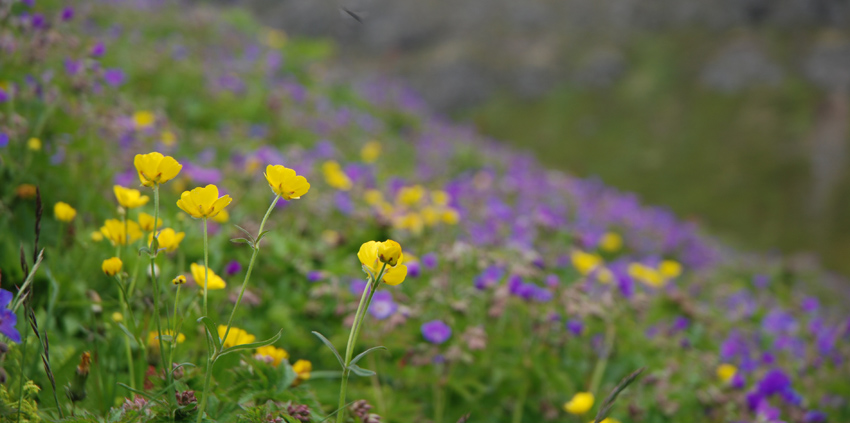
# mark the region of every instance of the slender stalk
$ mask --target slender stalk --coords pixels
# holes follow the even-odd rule
[[[197,416],[196,423],[201,423],[206,410],[206,406],[209,395],[208,394],[211,380],[212,368],[217,357],[215,354],[211,354],[208,358],[203,387],[203,393]],[[215,334],[210,334],[207,336],[208,352],[211,348],[209,336],[215,336]]]
[[[160,357],[166,376],[166,382],[167,386],[171,386],[171,377],[170,373],[167,369],[166,357],[164,353],[164,342],[162,338],[164,334],[162,330],[160,307],[160,288],[158,284],[158,278],[156,273],[155,264],[158,247],[158,243],[155,236],[150,245],[150,264],[151,278],[154,295],[155,322],[158,336],[157,336],[160,353]],[[158,221],[159,207],[159,184],[153,185],[155,209],[154,222]],[[175,397],[171,393],[171,387],[168,394],[169,401]]]
[[[222,338],[222,345],[226,340],[232,325],[233,319],[242,299],[252,272],[253,267],[260,248],[260,236],[262,235],[264,226],[267,220],[280,198],[280,195],[277,195],[271,204],[260,224],[251,259],[245,275],[237,301],[234,306],[229,317],[225,332]]]
[[[179,335],[178,324],[178,308],[179,298],[180,292],[182,285],[177,285],[177,288],[174,301],[174,323],[171,328],[172,338],[171,344],[169,350],[169,358],[168,362],[170,367],[166,370],[170,375],[173,370],[173,359],[174,351],[176,348],[177,343],[177,339]]]
[[[126,341],[125,343],[125,347],[128,365],[129,372],[130,384],[131,388],[136,389],[135,367],[135,363],[133,359],[132,351],[131,346],[131,340],[129,336],[125,334]]]
[[[381,281],[387,265],[384,263],[381,270],[375,279],[370,278],[369,282],[363,293],[355,315],[355,319],[347,342],[345,358],[340,390],[340,396],[338,406],[337,423],[342,423],[345,418],[346,395],[348,379],[350,372],[349,368],[352,358],[354,347],[362,325],[361,324],[365,316],[366,311],[371,300]]]
[[[441,363],[435,366],[435,374],[433,385],[433,394],[435,406],[435,412],[434,423],[442,423],[445,405],[444,402],[444,394],[442,386],[442,377],[441,373],[442,367]]]
[[[604,343],[603,350],[596,364],[590,386],[589,391],[595,395],[604,374],[611,351],[612,350],[615,338],[615,327],[613,321],[608,320]]]
[[[203,298],[203,308],[204,316],[209,316],[208,311],[208,291],[207,287],[208,283],[208,270],[209,266],[208,261],[208,233],[207,218],[203,218],[204,251],[204,264],[205,268],[204,273]]]
[[[27,349],[28,331],[24,330],[22,336],[22,342],[21,346],[22,352],[20,360],[20,367],[19,376],[20,374],[19,387],[18,410],[17,414],[16,423],[19,423],[21,419],[22,407],[23,403],[24,391],[23,392],[24,380],[25,360],[27,356]]]

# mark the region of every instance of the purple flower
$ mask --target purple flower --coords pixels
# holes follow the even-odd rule
[[[477,289],[482,290],[489,288],[498,284],[503,276],[503,270],[496,266],[490,266],[483,271],[480,275],[476,277],[474,281],[474,285]]]
[[[420,264],[418,261],[412,261],[408,262],[405,262],[406,267],[407,265],[408,271],[407,276],[410,277],[416,277],[420,276],[421,273]]]
[[[759,274],[761,275],[755,275],[753,278],[753,284],[756,288],[760,289],[764,289],[768,285],[770,281],[769,276]]]
[[[235,274],[239,272],[240,271],[242,267],[240,263],[235,260],[231,260],[225,267],[225,271],[226,275],[230,276]]]
[[[76,61],[69,58],[65,60],[64,64],[67,75],[73,76],[79,73],[83,70],[83,65],[82,61]]]
[[[9,143],[9,137],[6,133],[0,132],[0,148],[5,148]]]
[[[120,69],[116,68],[104,69],[103,78],[107,84],[113,87],[117,87],[121,85],[125,82],[125,77],[124,72]]]
[[[817,299],[813,297],[808,297],[803,299],[801,303],[801,307],[803,311],[808,313],[812,313],[817,311],[819,307],[819,303]]]
[[[324,273],[321,271],[313,270],[315,271],[309,271],[307,274],[307,278],[309,282],[316,282],[321,281],[324,277]],[[378,294],[380,293],[376,293],[376,297]]]
[[[7,308],[7,307],[13,298],[13,294],[9,291],[0,288],[0,316],[0,332],[14,342],[19,343],[21,342],[20,334],[16,327],[17,319],[17,315]]]
[[[211,167],[207,168],[188,162],[183,165],[183,173],[189,177],[193,181],[202,185],[211,184],[218,184],[222,179],[222,173],[219,169]]]
[[[2,103],[8,101],[9,97],[8,93],[4,90],[5,89],[0,88],[0,103]]]
[[[64,21],[68,21],[72,19],[74,15],[74,10],[73,8],[69,6],[64,8],[61,13],[61,20]]]
[[[744,377],[740,371],[736,372],[730,382],[730,386],[734,389],[742,389],[746,386],[746,381]]]
[[[396,312],[398,305],[394,301],[392,295],[389,291],[379,291],[374,294],[368,310],[374,317],[380,320],[386,319]]]
[[[784,392],[786,389],[790,389],[791,381],[789,377],[780,369],[772,369],[766,373],[762,379],[758,382],[757,389],[760,394],[765,397]]]
[[[35,0],[22,0],[22,3],[29,7],[34,7],[35,4]]]
[[[438,264],[438,256],[434,253],[429,253],[422,256],[421,261],[425,268],[430,270],[436,268]]]
[[[367,282],[357,279],[351,280],[350,289],[351,293],[357,296],[361,296],[368,286]]]
[[[581,336],[584,330],[584,325],[582,321],[576,319],[572,319],[566,322],[566,329],[574,335],[577,336]]]
[[[677,316],[672,324],[670,329],[670,333],[673,334],[687,329],[690,323],[689,319],[683,316]]]
[[[552,288],[556,288],[559,284],[560,280],[558,276],[554,274],[548,274],[546,278],[545,282],[548,287]]]
[[[450,338],[452,331],[450,327],[440,320],[434,320],[424,323],[421,327],[421,331],[424,338],[429,342],[436,344],[442,344]]]
[[[804,423],[822,423],[826,422],[827,417],[825,413],[821,411],[817,410],[808,410],[805,414],[803,419]]]
[[[763,421],[772,422],[776,421],[780,418],[781,412],[778,408],[772,407],[766,399],[762,398],[756,407],[756,413]]]
[[[31,25],[35,28],[42,28],[47,24],[43,15],[39,13],[34,13],[31,17]]]
[[[103,42],[98,42],[91,48],[90,53],[91,57],[100,57],[104,55],[105,53],[105,46]]]

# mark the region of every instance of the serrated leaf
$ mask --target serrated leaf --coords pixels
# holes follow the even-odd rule
[[[216,353],[222,349],[221,341],[218,335],[217,330],[213,321],[209,317],[203,316],[196,320],[205,326],[209,336],[213,341]]]
[[[386,347],[382,346],[375,346],[377,347],[372,347],[361,353],[354,358],[352,360],[350,364],[353,365],[357,363],[357,362],[368,354],[374,351],[381,349],[387,351],[389,350]]]
[[[377,375],[374,371],[362,368],[354,364],[353,364],[349,366],[349,370],[353,373],[359,376],[365,377],[369,377]]]
[[[337,359],[342,369],[345,369],[345,365],[343,359],[339,353],[330,341],[324,336],[320,333],[316,331],[311,332],[318,337],[333,353]]]
[[[245,350],[254,349],[270,345],[278,341],[282,335],[282,328],[277,334],[270,338],[264,341],[253,343],[237,345],[223,350],[218,354],[221,356],[235,352]]]

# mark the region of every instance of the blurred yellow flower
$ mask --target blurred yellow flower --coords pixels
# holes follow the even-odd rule
[[[28,139],[27,146],[28,148],[33,151],[37,151],[41,150],[42,146],[42,143],[40,139],[35,137],[33,137]]]
[[[631,277],[638,280],[651,287],[660,287],[664,285],[666,281],[660,272],[650,267],[640,263],[631,263],[628,267],[628,272]]]
[[[221,224],[225,223],[229,221],[229,212],[226,210],[221,210],[218,214],[213,217],[212,218],[213,221]]]
[[[439,222],[441,215],[438,210],[434,207],[430,206],[427,206],[422,209],[420,213],[423,220],[426,225],[432,226]]]
[[[57,220],[64,222],[68,222],[72,221],[75,217],[77,213],[75,209],[68,204],[60,201],[55,204],[54,209],[54,214]]]
[[[304,381],[309,380],[311,376],[312,366],[312,362],[305,360],[297,360],[292,366],[293,371],[296,373],[297,377],[293,385],[297,385]]]
[[[422,200],[426,193],[426,190],[420,185],[416,185],[409,187],[402,187],[399,191],[397,195],[397,201],[402,204],[409,206],[416,205]]]
[[[361,159],[367,163],[371,163],[376,161],[380,157],[382,150],[381,144],[376,141],[370,141],[363,146],[360,152]]]
[[[397,228],[404,229],[408,230],[415,234],[419,234],[423,231],[424,222],[420,214],[414,212],[410,212],[403,215],[399,216],[394,219],[394,224]]]
[[[152,152],[147,154],[137,154],[134,159],[134,164],[137,170],[141,183],[145,186],[153,186],[157,184],[163,184],[176,177],[182,169],[182,165],[176,161],[173,157],[165,156],[157,152]]]
[[[99,242],[103,240],[104,238],[103,234],[101,232],[97,231],[93,231],[90,235],[91,240],[95,242]]]
[[[159,337],[156,332],[150,331],[152,332],[148,332],[147,345],[155,348],[159,346]],[[186,337],[183,333],[178,333],[176,338],[177,344],[185,342]],[[175,332],[169,329],[162,330],[162,336],[173,336],[174,333]]]
[[[373,189],[369,189],[364,193],[364,198],[367,204],[372,205],[376,205],[383,202],[383,194],[379,190]]]
[[[172,284],[177,285],[182,285],[186,283],[187,282],[187,278],[183,275],[179,275],[172,280]]]
[[[114,185],[113,190],[119,205],[125,208],[130,209],[136,208],[144,205],[149,201],[149,197],[145,195],[141,195],[141,191],[134,189],[126,188],[119,185]],[[154,219],[151,216],[151,221]]]
[[[161,142],[166,146],[173,146],[176,142],[176,136],[172,131],[166,130],[161,133]]]
[[[606,418],[600,421],[600,423],[620,423],[620,421],[616,419],[610,417],[606,417]],[[595,421],[596,420],[592,420],[588,423],[594,423]]]
[[[121,259],[117,257],[114,257],[107,259],[102,262],[102,270],[105,274],[109,276],[113,276],[119,273],[123,267],[123,263]]]
[[[208,273],[207,290],[220,290],[226,288],[226,282],[221,277],[217,275],[209,268]],[[199,287],[203,287],[204,285],[205,266],[193,263],[189,267],[195,282]]]
[[[158,241],[158,248],[163,248],[168,252],[172,252],[176,250],[185,236],[185,232],[177,232],[171,228],[166,228],[159,231],[157,239]],[[148,238],[148,246],[153,242],[153,233],[151,233]]]
[[[297,199],[308,192],[310,185],[304,176],[297,175],[295,171],[280,165],[268,165],[264,174],[270,186],[275,193],[286,200]]]
[[[594,395],[589,392],[580,392],[575,394],[571,400],[564,404],[563,408],[568,413],[577,415],[586,413],[591,409],[594,403]]]
[[[282,31],[275,29],[268,28],[265,33],[265,44],[269,47],[273,49],[279,49],[283,47],[287,42],[287,38],[286,34]]]
[[[234,346],[253,343],[256,339],[256,337],[239,328],[231,326],[227,338],[223,344],[224,349]],[[219,325],[217,329],[219,338],[223,338],[224,337],[227,326],[223,325]]]
[[[600,247],[603,251],[610,252],[614,252],[619,251],[622,247],[623,243],[623,239],[619,234],[612,232],[606,232],[602,237],[600,241]]]
[[[284,359],[288,359],[289,355],[287,351],[283,349],[272,346],[265,346],[263,347],[257,348],[255,358],[263,360],[269,360],[274,367],[277,367]]]
[[[133,114],[133,122],[137,128],[146,128],[152,126],[155,121],[156,117],[152,112],[144,110],[138,111]]]
[[[100,230],[101,233],[115,245],[126,245],[142,238],[143,234],[140,229],[139,225],[134,221],[126,221],[126,232],[125,229],[125,225],[122,221],[115,219],[108,219]]]
[[[118,312],[113,312],[111,315],[112,322],[119,323],[123,322],[124,318],[122,313]]]
[[[572,264],[580,274],[587,276],[589,274],[599,266],[603,264],[603,261],[601,257],[595,254],[587,253],[580,250],[574,250],[571,255]]]
[[[724,383],[728,383],[735,375],[737,373],[737,369],[734,365],[723,363],[718,366],[716,370],[716,374],[719,380]]]
[[[435,190],[431,192],[431,201],[436,205],[441,206],[445,206],[449,204],[450,198],[449,194],[447,192],[440,190]]]
[[[676,261],[670,260],[663,260],[658,267],[658,272],[666,278],[672,279],[680,276],[682,271],[682,267],[680,263]]]
[[[154,216],[143,212],[141,212],[138,217],[138,221],[141,229],[146,232],[150,232],[154,230]],[[159,218],[156,226],[157,228],[161,227],[163,223],[161,218]]]
[[[456,210],[452,208],[448,208],[442,212],[441,218],[443,222],[450,225],[454,225],[458,223],[460,219],[460,215]]]
[[[613,281],[614,277],[613,273],[608,269],[604,267],[601,267],[595,271],[595,277],[600,283],[607,284],[611,283]]]
[[[208,218],[216,216],[222,210],[231,203],[232,199],[229,195],[219,196],[219,189],[214,185],[208,185],[204,187],[195,188],[190,191],[185,191],[181,194],[181,198],[177,202],[178,207],[194,218]]]
[[[326,181],[331,187],[341,190],[346,191],[351,189],[352,183],[350,179],[341,168],[338,162],[334,161],[326,161],[322,166],[323,173]]]
[[[388,263],[383,276],[382,281],[389,285],[397,285],[403,282],[407,274],[408,268],[403,264],[403,254],[401,250],[401,246],[390,239],[385,242],[369,241],[362,245],[357,255],[361,263],[369,269],[376,278],[383,265],[379,258],[379,250],[381,249],[388,254],[391,252],[398,255],[395,266]],[[389,242],[394,243],[398,247],[391,245],[384,245]]]

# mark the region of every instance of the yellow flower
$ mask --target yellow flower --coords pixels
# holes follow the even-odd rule
[[[182,169],[182,165],[177,162],[173,157],[163,155],[157,152],[152,152],[148,154],[137,154],[134,160],[134,164],[137,170],[141,183],[145,186],[153,186],[157,184],[163,184],[176,177]]]
[[[369,189],[364,193],[364,198],[367,204],[372,205],[376,205],[381,203],[384,201],[383,196],[381,192],[375,189]]]
[[[213,221],[221,224],[225,223],[229,221],[229,212],[226,210],[221,210],[216,216],[212,217]]]
[[[737,368],[733,365],[724,363],[719,365],[716,370],[716,374],[719,380],[724,383],[728,383],[735,375],[737,372]]]
[[[456,210],[452,208],[447,208],[449,209],[444,210],[441,216],[442,221],[447,224],[451,225],[455,225],[459,222],[460,216]]]
[[[157,241],[158,239],[158,248],[164,248],[168,252],[173,252],[178,248],[180,243],[185,237],[185,232],[177,232],[171,228],[166,228],[158,232]],[[148,246],[153,242],[153,233],[150,233],[148,240]]]
[[[606,417],[606,418],[600,421],[600,423],[620,423],[620,421],[616,419],[610,417]],[[594,423],[595,421],[596,420],[592,420],[588,423]]]
[[[613,273],[608,269],[604,267],[600,267],[595,273],[595,277],[599,282],[604,284],[608,284],[612,282],[614,277]]]
[[[157,336],[157,332],[148,332],[147,345],[155,348],[159,346],[159,336]],[[183,343],[187,337],[182,333],[178,333],[176,339],[177,343]],[[169,329],[162,330],[162,336],[173,336],[174,333],[175,332]]]
[[[293,371],[296,373],[297,377],[293,385],[297,385],[302,382],[310,379],[312,368],[312,362],[305,360],[297,360],[292,366]]]
[[[138,220],[140,227],[143,231],[150,232],[154,230],[154,221],[155,217],[149,214],[141,212],[138,217]],[[157,220],[156,228],[161,227],[163,222],[161,218]]]
[[[265,42],[267,46],[273,49],[279,49],[283,47],[287,42],[287,38],[286,34],[282,31],[275,29],[268,28],[265,33]]]
[[[361,158],[364,162],[369,163],[375,162],[379,157],[382,151],[381,144],[376,141],[370,141],[363,146],[360,152]]]
[[[209,268],[208,273],[207,290],[220,290],[226,288],[226,282],[221,277],[217,275]],[[194,263],[191,263],[190,269],[195,282],[199,287],[203,287],[204,285],[205,266]]]
[[[563,408],[568,413],[577,415],[586,413],[591,409],[594,403],[594,395],[589,392],[580,392],[575,394],[571,400],[564,404]]]
[[[136,208],[144,205],[149,201],[149,197],[145,195],[141,195],[141,191],[134,189],[126,188],[119,185],[114,185],[113,190],[119,205],[125,208],[130,209]],[[153,220],[152,216],[150,220]]]
[[[397,195],[397,201],[402,204],[409,206],[415,205],[419,203],[424,196],[426,192],[424,188],[420,185],[416,185],[409,187],[404,187],[400,189]]]
[[[394,224],[397,228],[409,230],[415,234],[421,233],[423,228],[424,223],[422,218],[420,214],[413,212],[397,217],[394,221]]]
[[[578,272],[585,276],[589,274],[600,265],[603,264],[602,258],[597,255],[584,252],[580,250],[576,250],[572,252],[571,257],[572,263]]]
[[[176,135],[172,132],[168,130],[166,130],[161,133],[161,139],[162,143],[166,146],[171,146],[175,144],[176,142]]]
[[[421,211],[421,216],[425,224],[429,226],[433,226],[438,222],[440,218],[440,214],[436,208],[431,206],[425,206]]]
[[[33,137],[28,140],[27,145],[29,149],[33,151],[37,151],[41,150],[42,146],[42,143],[40,139],[35,137]]]
[[[638,280],[651,287],[660,287],[664,285],[666,281],[661,273],[650,267],[640,263],[631,263],[628,267],[628,272],[631,277]]]
[[[134,113],[133,118],[134,124],[139,128],[146,128],[152,126],[156,118],[154,114],[150,111],[142,110]]]
[[[54,209],[54,214],[57,219],[64,222],[68,222],[72,221],[75,217],[77,213],[75,209],[68,204],[60,201],[55,204]]]
[[[394,267],[403,259],[403,254],[402,249],[399,243],[393,240],[388,240],[379,244],[377,251],[378,257],[380,261]]]
[[[610,252],[615,252],[621,249],[623,244],[623,239],[619,234],[612,232],[606,232],[602,237],[600,241],[600,246],[603,251]]]
[[[101,232],[97,231],[93,231],[90,235],[92,241],[97,242],[99,242],[103,240],[104,238],[103,234]]]
[[[245,330],[231,326],[227,338],[223,344],[224,349],[234,346],[253,343],[256,339],[255,335],[248,334]],[[224,337],[227,326],[223,325],[219,325],[217,329],[219,338],[223,338]]]
[[[125,224],[119,220],[115,219],[108,219],[100,230],[101,233],[115,245],[126,245],[134,242],[142,237],[143,235],[138,224],[133,221],[127,221],[126,227],[127,231],[125,233]]]
[[[391,246],[384,246],[385,243],[370,241],[362,245],[357,255],[361,263],[369,269],[376,278],[384,265],[379,261],[379,248],[383,248],[385,252],[396,252],[395,247]],[[407,266],[403,265],[403,255],[400,245],[397,248],[398,257],[395,265],[387,264],[382,280],[383,282],[394,286],[403,282],[407,274]],[[395,242],[390,239],[385,242]]]
[[[177,285],[182,285],[186,283],[187,282],[187,278],[183,275],[179,275],[172,280],[172,284]]]
[[[219,189],[214,185],[207,185],[206,187],[202,187],[195,188],[190,191],[185,191],[181,194],[181,198],[177,202],[177,206],[194,218],[208,218],[216,216],[222,210],[233,201],[229,195],[219,197]]]
[[[121,259],[117,257],[113,257],[103,261],[102,266],[102,270],[105,274],[109,276],[113,276],[119,273],[123,267],[123,263]]]
[[[450,196],[447,192],[440,190],[435,190],[431,192],[431,201],[436,205],[440,206],[444,206],[448,204],[450,200]]]
[[[310,185],[304,176],[297,175],[295,171],[280,165],[268,165],[264,174],[270,186],[275,193],[286,200],[297,199],[308,192]]]
[[[276,367],[280,364],[282,360],[289,358],[289,354],[286,350],[272,346],[265,346],[263,347],[257,348],[255,358],[266,360],[270,360],[272,365]]]
[[[339,164],[335,161],[326,161],[322,166],[323,173],[326,181],[331,187],[341,190],[346,191],[351,189],[352,183],[350,179],[342,170]]]
[[[663,260],[658,267],[658,272],[663,276],[670,279],[678,277],[682,273],[682,268],[681,264],[676,261],[670,260]]]
[[[113,312],[111,315],[112,322],[119,323],[123,322],[124,318],[122,313],[118,312]]]

